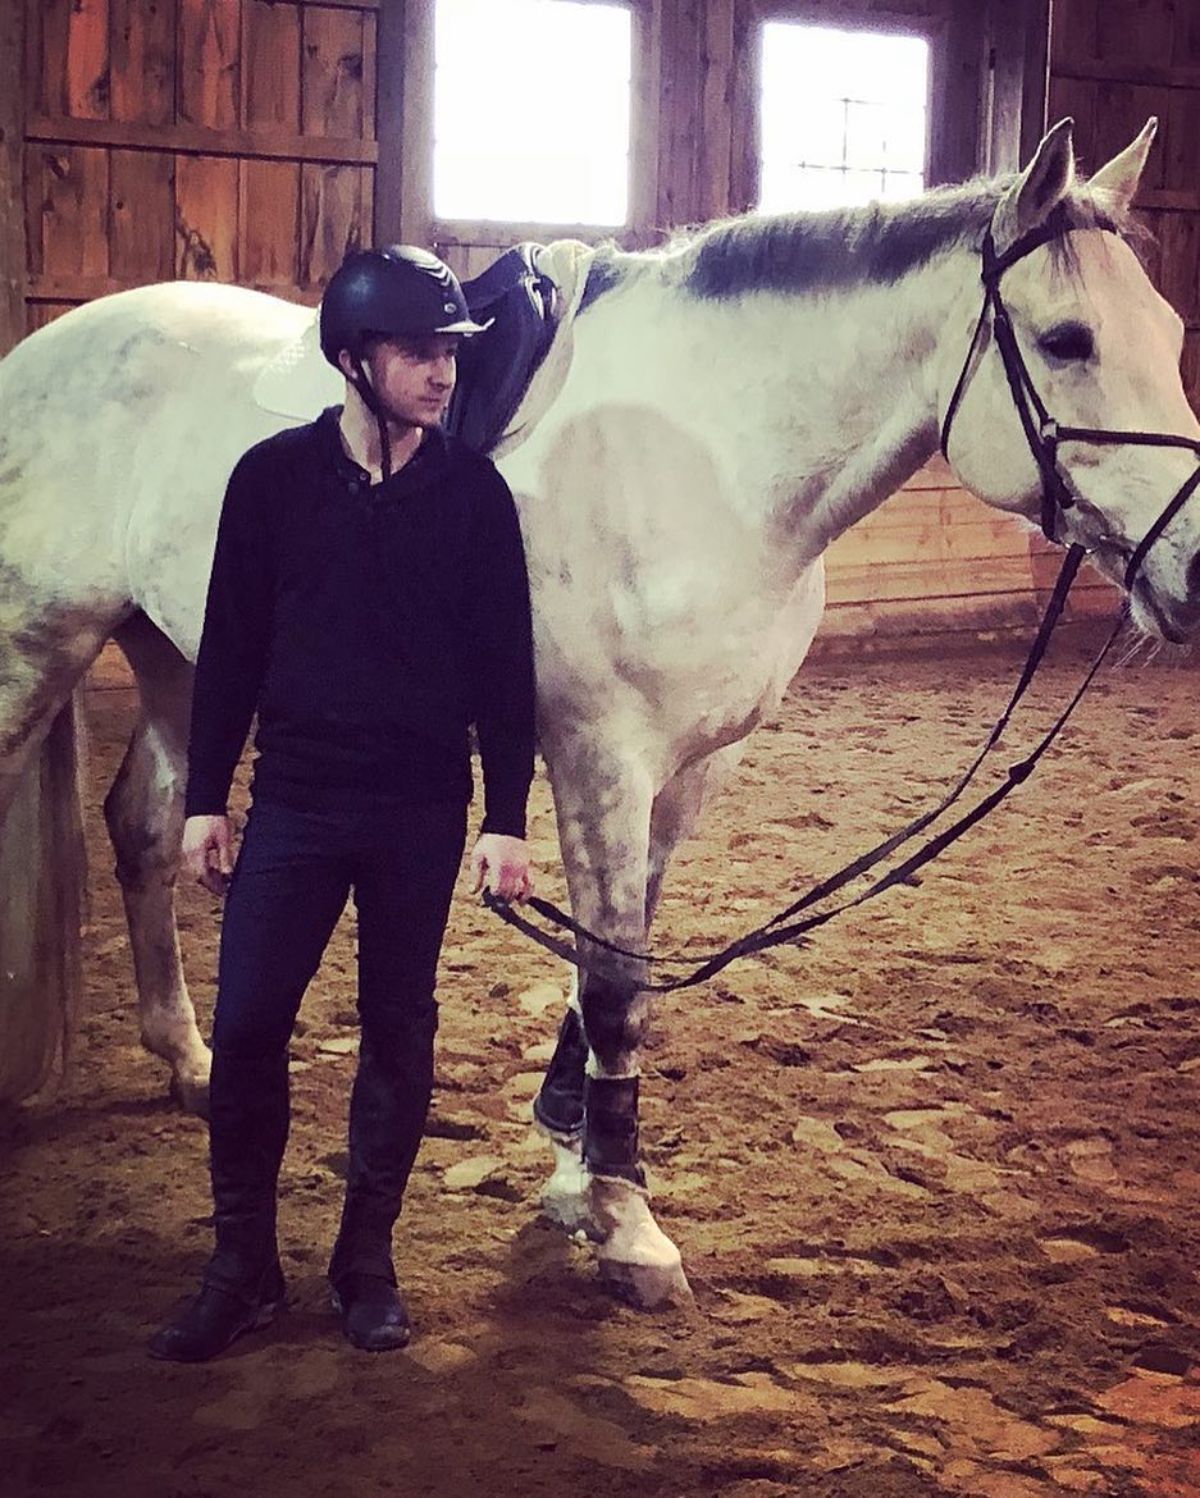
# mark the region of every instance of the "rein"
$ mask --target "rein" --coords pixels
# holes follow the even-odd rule
[[[673,967],[696,964],[687,975],[636,985],[641,992],[669,992],[702,983],[737,959],[785,943],[803,947],[808,933],[900,884],[914,884],[916,873],[998,806],[1033,770],[1067,723],[1108,655],[1126,621],[1120,617],[1072,698],[1029,754],[1009,767],[1006,778],[972,807],[857,894],[821,911],[801,915],[834,895],[922,833],[959,800],[999,741],[1041,662],[1087,548],[1075,542],[1069,546],[1041,623],[1010,699],[972,763],[939,803],[817,884],[784,909],[717,952],[709,954],[664,955],[632,951],[591,931],[550,901],[532,895],[525,903],[552,926],[618,959]],[[1043,225],[998,255],[989,226],[981,248],[984,297],[980,315],[941,427],[941,452],[946,455],[951,426],[970,377],[976,353],[989,313],[1013,401],[1042,480],[1041,526],[1048,540],[1056,542],[1059,515],[1074,505],[1057,453],[1062,441],[1181,447],[1197,454],[1197,469],[1181,486],[1131,554],[1123,583],[1129,592],[1150,548],[1200,484],[1200,440],[1169,434],[1068,427],[1057,424],[1042,401],[1020,351],[999,287],[1004,271],[1056,235]],[[567,940],[542,929],[486,890],[482,901],[505,922],[577,968],[629,982],[621,965],[581,956]]]

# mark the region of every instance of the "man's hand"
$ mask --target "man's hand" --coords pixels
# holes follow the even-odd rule
[[[208,890],[219,895],[226,893],[233,870],[232,833],[228,817],[223,815],[196,815],[188,818],[185,822],[182,845],[183,860],[190,873]]]
[[[478,838],[471,857],[472,893],[478,893],[485,884],[489,892],[502,900],[523,900],[533,893],[533,885],[528,848],[525,841],[514,836],[496,833],[484,833]]]

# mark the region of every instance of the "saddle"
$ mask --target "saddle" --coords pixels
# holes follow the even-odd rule
[[[480,453],[489,453],[507,428],[554,337],[558,318],[558,285],[544,267],[545,247],[527,241],[504,253],[478,277],[462,285],[473,320],[487,325],[487,332],[462,340],[459,349],[457,383],[445,419],[445,428]]]

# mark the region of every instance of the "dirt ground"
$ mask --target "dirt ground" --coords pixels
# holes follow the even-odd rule
[[[323,1270],[339,1207],[353,1041],[353,933],[343,923],[307,1001],[293,1049],[293,1130],[282,1183],[281,1223],[292,1304],[280,1322],[207,1367],[160,1365],[143,1355],[144,1338],[193,1283],[209,1248],[205,1126],[169,1102],[162,1066],[138,1048],[128,945],[97,808],[132,718],[127,692],[91,693],[93,918],[87,941],[88,1008],[74,1073],[60,1097],[7,1121],[1,1158],[0,1490],[97,1498],[375,1494],[775,1498],[1200,1494],[1200,1029],[1196,667],[1158,663],[1106,671],[1038,777],[923,878],[820,933],[809,950],[779,949],[659,1004],[644,1085],[644,1134],[660,1220],[684,1250],[695,1307],[648,1316],[609,1298],[597,1282],[592,1253],[537,1218],[546,1154],[525,1120],[559,1011],[562,969],[461,893],[442,962],[439,1094],[399,1235],[398,1264],[420,1332],[407,1352],[372,1358],[345,1345],[326,1303]],[[676,866],[659,924],[659,946],[712,948],[912,814],[963,766],[1007,695],[1018,655],[1003,644],[944,656],[810,665]],[[180,894],[182,942],[204,1029],[211,1011],[219,903],[192,887]],[[1059,647],[1021,722],[1042,723],[1079,677],[1080,642]],[[561,896],[549,796],[539,780],[531,825],[545,894]]]

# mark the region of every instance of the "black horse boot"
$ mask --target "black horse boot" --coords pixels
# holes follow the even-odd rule
[[[644,1172],[639,1160],[639,1139],[638,1116],[639,1077],[623,1078],[587,1078],[585,1086],[586,1128],[583,1155],[588,1168],[594,1175],[625,1180],[643,1191],[646,1185]]]
[[[560,1027],[555,1051],[549,1063],[540,1089],[532,1104],[533,1117],[538,1125],[551,1135],[563,1139],[575,1139],[582,1130],[584,1114],[584,1077],[588,1049],[580,1017],[574,1008],[569,1007]]]

